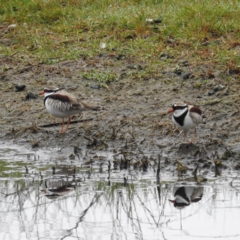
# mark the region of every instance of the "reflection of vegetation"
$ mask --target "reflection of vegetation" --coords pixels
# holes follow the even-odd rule
[[[134,193],[135,189],[135,185],[130,183],[118,182],[112,182],[112,184],[109,180],[109,182],[97,182],[96,185],[97,186],[96,189],[98,191],[102,191],[106,193],[110,199],[108,200],[114,200],[114,198],[116,191],[126,191],[126,192],[128,195],[129,199],[131,199]]]
[[[123,235],[128,237],[133,234],[137,235],[139,239],[145,239],[146,227],[153,236],[157,232],[159,236],[164,235],[164,230],[163,225],[167,227],[170,224],[179,220],[168,200],[174,195],[173,187],[169,183],[163,184],[159,193],[157,187],[152,180],[132,180],[129,173],[127,178],[117,176],[120,172],[111,173],[111,176],[106,172],[99,176],[93,172],[86,179],[83,173],[78,173],[74,176],[57,175],[57,170],[55,175],[50,177],[43,177],[43,182],[38,175],[34,179],[30,177],[26,177],[18,181],[0,181],[1,194],[4,200],[0,201],[0,206],[7,218],[6,224],[10,226],[11,222],[7,219],[14,219],[16,224],[23,226],[26,234],[33,234],[41,236],[44,239],[54,233],[55,238],[62,239],[69,237],[78,238],[82,234],[89,236],[110,238],[108,235],[121,237]],[[187,208],[191,212],[181,213],[183,216],[181,220],[190,219],[201,209],[204,203],[204,211],[209,207],[208,213],[211,209],[211,198],[215,208],[219,191],[212,195],[212,189],[208,188],[204,196],[207,200],[203,199]],[[60,190],[64,190],[70,186],[72,187],[71,191],[56,198],[52,197],[49,199],[42,190],[51,191],[58,194]],[[94,232],[84,232],[84,230],[91,228],[94,223]],[[9,235],[13,238],[10,228],[5,228]],[[191,201],[197,201],[195,196]],[[43,231],[42,227],[49,230]],[[187,188],[187,184],[183,186]],[[41,228],[37,228],[39,224]]]
[[[0,177],[8,177],[17,178],[22,177],[22,172],[17,170],[21,169],[27,164],[21,161],[15,161],[10,164],[7,162],[3,160],[0,160]]]

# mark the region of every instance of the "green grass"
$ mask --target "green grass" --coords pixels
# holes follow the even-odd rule
[[[21,1],[13,0],[1,0],[0,5],[0,33],[3,37],[11,40],[11,46],[0,44],[1,50],[1,55],[12,55],[16,53],[48,63],[69,59],[77,59],[81,56],[96,56],[102,52],[122,54],[142,60],[156,63],[160,61],[160,53],[167,52],[176,58],[192,58],[200,61],[218,63],[224,66],[234,67],[239,66],[240,23],[239,23],[240,1],[236,0],[190,0],[169,0],[100,0],[61,0],[25,0]],[[145,20],[149,18],[157,20],[161,19],[163,23],[151,24]],[[17,24],[16,28],[3,33],[9,24]],[[106,44],[106,48],[101,48],[102,43]],[[171,59],[164,62],[176,61]]]
[[[90,72],[83,73],[82,75],[85,79],[90,80],[96,80],[101,83],[109,83],[118,79],[118,77],[112,73],[107,71],[103,72],[90,71]]]

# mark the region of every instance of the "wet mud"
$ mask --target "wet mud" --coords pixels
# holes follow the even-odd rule
[[[162,159],[160,168],[170,172],[177,168],[181,171],[178,162],[186,166],[185,172],[192,172],[198,164],[206,176],[216,170],[216,164],[221,169],[237,169],[240,156],[240,90],[239,73],[211,67],[211,74],[209,74],[209,66],[201,64],[184,64],[182,59],[152,72],[148,72],[149,66],[147,62],[141,62],[136,59],[124,57],[118,57],[106,54],[92,58],[81,57],[77,60],[65,61],[49,65],[38,63],[31,59],[20,61],[16,58],[4,58],[0,59],[1,70],[0,75],[1,98],[0,105],[0,134],[2,140],[26,146],[30,149],[53,148],[70,149],[66,159],[78,159],[84,163],[100,163],[107,164],[111,163],[114,168],[125,169],[131,168],[146,171],[149,167],[156,170],[158,166],[158,158]],[[64,134],[59,134],[61,120],[53,117],[44,109],[43,98],[39,94],[45,86],[53,86],[62,87],[84,100],[97,104],[103,108],[98,112],[85,112],[81,115],[74,116],[68,132]],[[172,104],[182,101],[200,106],[206,118],[206,123],[197,127],[198,135],[193,144],[184,142],[184,136],[179,134],[179,130],[175,128],[171,120],[171,116],[168,112]],[[108,82],[101,82],[97,75],[94,79],[88,79],[81,74],[93,71],[101,73],[107,72],[112,73],[117,77]],[[181,71],[176,71],[176,65],[181,66]],[[188,133],[189,141],[194,133]],[[102,150],[106,155],[101,154]]]

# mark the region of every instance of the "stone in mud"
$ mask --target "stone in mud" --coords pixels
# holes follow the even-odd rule
[[[31,92],[28,92],[25,98],[25,100],[33,99],[37,99],[39,97]]]
[[[15,92],[19,92],[24,90],[26,87],[26,85],[15,85],[16,90],[15,91]]]
[[[193,75],[189,72],[184,73],[182,76],[184,81],[185,80],[189,79],[189,78]]]
[[[223,85],[217,85],[215,86],[214,87],[214,88],[208,92],[209,97],[210,96],[215,94],[216,92],[221,90],[225,88]]]

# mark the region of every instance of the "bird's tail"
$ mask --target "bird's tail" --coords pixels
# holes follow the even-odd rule
[[[99,106],[87,103],[81,102],[85,109],[86,110],[90,110],[97,111],[101,110],[101,107]]]

